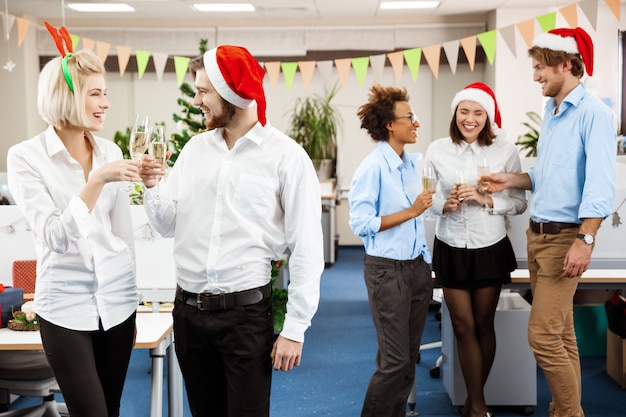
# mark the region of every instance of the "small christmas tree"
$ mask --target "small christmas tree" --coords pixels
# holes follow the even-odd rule
[[[173,133],[171,137],[171,142],[173,146],[172,155],[169,161],[170,167],[176,160],[178,155],[186,143],[195,135],[207,130],[205,123],[204,117],[200,108],[193,105],[192,103],[195,93],[192,87],[187,83],[183,83],[180,88],[182,95],[177,101],[178,105],[182,107],[181,114],[174,113],[172,117],[180,129],[180,133]],[[208,39],[202,38],[199,43],[199,52],[202,56],[207,50]]]

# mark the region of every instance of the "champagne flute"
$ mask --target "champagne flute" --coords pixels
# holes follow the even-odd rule
[[[167,149],[165,139],[165,127],[161,125],[156,125],[150,129],[149,155],[153,157],[154,161],[155,162],[163,164],[165,161],[166,151]],[[160,196],[160,177],[157,182],[157,193],[156,197],[148,202],[151,204],[157,204],[157,205],[161,203]]]
[[[131,158],[136,161],[139,161],[148,148],[150,128],[150,120],[148,116],[138,114],[136,118],[131,130],[129,142],[129,151]],[[127,191],[131,191],[133,185],[129,184]]]
[[[464,170],[462,169],[457,169],[459,168],[455,169],[454,184],[455,189],[456,187],[457,193],[457,198],[459,201],[461,203],[463,202],[464,198],[459,196],[458,194],[458,190],[460,186],[466,184],[466,175]],[[461,206],[461,214],[464,215],[465,211],[465,205],[461,204]]]
[[[479,179],[479,183],[481,191],[485,192],[490,184],[490,168],[486,160],[487,159],[483,159],[482,163],[477,166],[477,174]],[[486,200],[484,208],[487,212],[490,209]]]
[[[429,191],[434,191],[436,188],[436,178],[434,168],[432,165],[425,165],[422,169],[422,186],[424,191],[428,190]],[[424,214],[424,220],[430,221],[434,219],[430,214],[430,209],[427,209]]]

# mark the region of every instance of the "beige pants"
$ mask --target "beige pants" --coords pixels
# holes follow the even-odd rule
[[[552,395],[550,410],[550,417],[583,417],[584,413],[581,406],[581,370],[573,319],[573,298],[576,291],[579,278],[563,278],[563,262],[567,252],[574,241],[578,228],[562,229],[558,234],[539,234],[527,229],[528,255],[528,266],[533,299],[528,327],[528,340],[538,364],[543,371]]]

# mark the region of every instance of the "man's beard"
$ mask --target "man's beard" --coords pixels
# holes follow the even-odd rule
[[[222,99],[222,112],[218,115],[212,112],[212,117],[206,120],[206,126],[210,129],[227,127],[233,120],[236,112],[237,107],[230,103]]]

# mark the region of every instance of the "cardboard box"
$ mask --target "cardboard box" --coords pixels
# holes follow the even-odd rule
[[[626,389],[626,339],[622,338],[618,335],[614,333],[609,329],[607,329],[607,339],[606,362],[607,372],[612,379],[616,381],[621,388]]]

